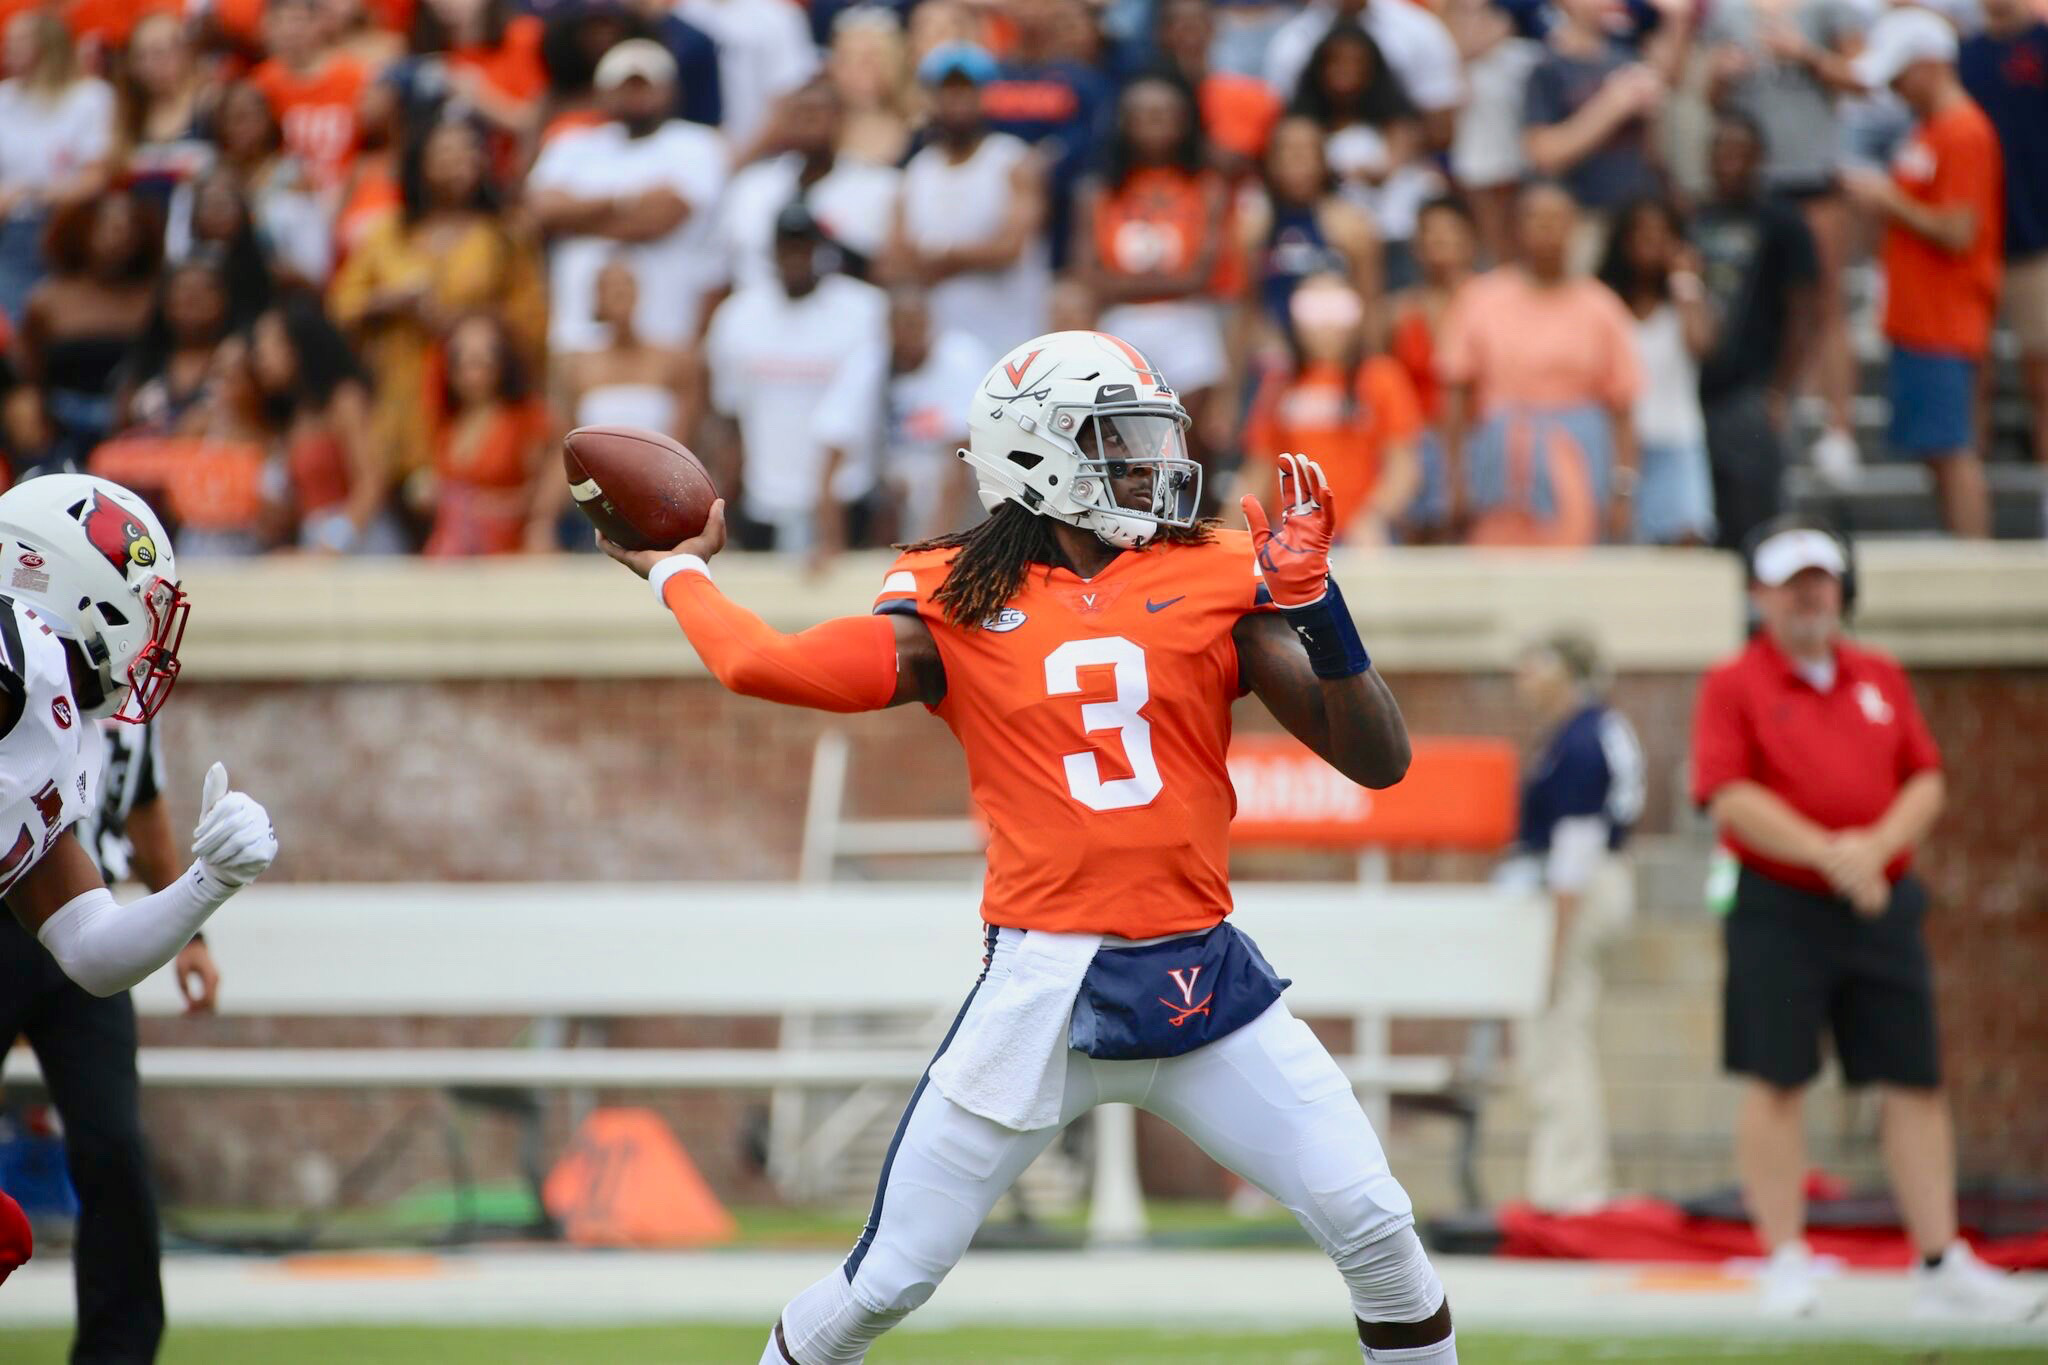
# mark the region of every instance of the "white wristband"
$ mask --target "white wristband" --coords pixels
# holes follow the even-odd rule
[[[703,559],[693,554],[679,553],[660,560],[649,571],[648,582],[658,602],[665,604],[664,590],[667,582],[677,574],[683,572],[697,572],[709,579],[711,576],[708,565]]]

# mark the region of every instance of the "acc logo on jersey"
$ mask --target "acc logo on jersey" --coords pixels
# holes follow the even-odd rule
[[[132,566],[148,568],[157,561],[157,549],[150,534],[134,517],[104,494],[96,491],[80,520],[89,542],[124,576]]]
[[[1004,633],[1017,629],[1027,621],[1027,615],[1019,609],[1006,607],[984,621],[981,628],[992,633]]]
[[[74,722],[74,713],[69,699],[63,695],[53,698],[51,705],[53,720],[59,729],[70,729]]]

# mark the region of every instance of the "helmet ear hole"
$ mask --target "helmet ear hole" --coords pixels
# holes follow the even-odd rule
[[[101,601],[96,604],[98,612],[109,625],[116,626],[122,626],[128,624],[128,618],[109,602]]]
[[[1040,454],[1034,452],[1019,450],[1012,450],[1008,456],[1008,461],[1028,471],[1033,469],[1043,462],[1044,457]]]

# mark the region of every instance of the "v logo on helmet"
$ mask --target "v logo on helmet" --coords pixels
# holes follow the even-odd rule
[[[79,520],[90,543],[124,576],[132,566],[151,568],[157,561],[157,548],[150,533],[135,517],[97,489]]]
[[[1024,380],[1038,356],[1043,353],[1041,349],[1034,349],[1019,362],[1004,361],[1004,373],[1014,388],[1021,390]]]

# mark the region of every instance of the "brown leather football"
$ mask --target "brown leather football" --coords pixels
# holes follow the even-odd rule
[[[588,520],[609,539],[627,550],[666,549],[702,532],[717,494],[707,470],[692,452],[673,438],[651,430],[620,426],[588,426],[571,431],[564,439],[563,460],[572,496]]]

